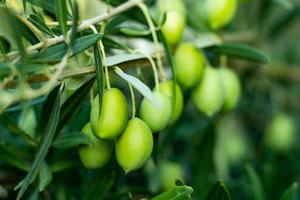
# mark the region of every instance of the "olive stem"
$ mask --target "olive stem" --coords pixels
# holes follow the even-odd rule
[[[155,86],[159,92],[159,81],[157,69],[156,65],[153,59],[150,55],[146,53],[141,50],[136,49],[138,50],[133,50],[133,53],[140,53],[146,57],[149,61],[153,71],[155,83]]]
[[[104,13],[97,16],[93,18],[81,21],[81,23],[77,28],[76,32],[79,32],[84,30],[88,28],[92,25],[108,19],[127,10],[140,4],[144,0],[130,0],[116,7],[109,12]],[[43,48],[46,46],[48,47],[60,43],[64,42],[64,37],[65,36],[61,35],[46,40],[29,47],[26,50],[28,54],[36,52],[36,50]],[[19,55],[21,53],[18,51],[9,52],[6,56],[11,59],[13,59]],[[72,31],[70,30],[67,35]]]
[[[136,109],[135,98],[134,92],[131,84],[128,82],[128,85],[130,90],[132,105],[132,119],[135,118],[136,113]]]
[[[161,57],[160,53],[159,44],[158,38],[156,32],[156,27],[155,27],[150,15],[149,10],[145,4],[143,3],[141,3],[137,6],[139,6],[143,13],[145,17],[147,22],[150,29],[155,47],[155,53],[157,60],[158,65],[160,73],[161,73],[163,80],[166,80],[167,78],[166,74],[163,68]]]

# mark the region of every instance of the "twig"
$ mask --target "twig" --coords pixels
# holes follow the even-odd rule
[[[108,13],[105,13],[95,17],[87,20],[83,20],[81,24],[77,27],[77,32],[79,32],[88,28],[92,25],[108,19],[129,9],[136,6],[145,0],[130,0],[113,9]],[[64,41],[64,39],[63,35],[61,35],[56,37],[45,40],[27,48],[27,53],[29,54],[34,52],[37,50],[42,48],[46,46],[48,47],[60,43]],[[12,59],[19,55],[20,53],[19,51],[15,51],[7,54],[8,59]]]

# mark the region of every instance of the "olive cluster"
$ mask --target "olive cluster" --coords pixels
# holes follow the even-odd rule
[[[174,59],[175,63],[176,84],[173,80],[163,81],[153,89],[153,95],[156,99],[159,105],[155,105],[148,99],[144,98],[140,104],[139,117],[134,117],[128,121],[128,103],[123,93],[117,88],[108,89],[104,93],[100,110],[99,97],[95,97],[92,103],[91,109],[90,122],[81,130],[92,140],[92,145],[81,147],[79,151],[80,158],[84,166],[92,169],[104,166],[110,159],[114,151],[118,164],[122,167],[126,173],[133,171],[142,167],[151,155],[153,148],[153,137],[152,133],[156,133],[175,123],[179,118],[183,109],[184,98],[182,89],[187,90],[192,89],[192,98],[198,110],[210,118],[221,110],[230,110],[237,104],[240,94],[241,89],[239,79],[235,72],[226,67],[215,68],[207,64],[205,56],[192,43],[183,43],[179,44],[183,35],[186,12],[184,4],[181,0],[159,0],[157,5],[159,13],[166,13],[166,20],[162,27],[162,31],[170,45],[175,47],[176,44]],[[217,16],[210,8],[211,4],[209,0],[204,2],[207,7],[207,18],[208,22],[212,20],[216,22],[210,24],[215,28],[226,24],[233,14],[229,13],[230,16],[226,17],[226,21],[215,21],[225,18]],[[223,7],[227,12],[228,6],[232,8],[233,1],[222,0],[218,8]]]

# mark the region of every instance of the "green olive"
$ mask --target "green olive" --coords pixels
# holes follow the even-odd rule
[[[238,102],[239,99],[241,94],[241,86],[239,78],[236,73],[232,70],[228,68],[223,67],[219,70],[221,76],[224,93],[224,103],[223,108],[226,110],[230,110],[235,107]]]
[[[98,137],[102,139],[107,139],[111,140],[119,136],[125,128],[127,123],[128,117],[128,106],[126,98],[120,90],[116,88],[111,89],[104,92],[100,117],[99,114],[99,103],[97,95],[92,104],[91,114],[90,119],[92,129],[94,134]]]
[[[223,104],[224,100],[224,94],[222,90],[222,85],[220,77],[220,74],[217,69],[207,66],[204,71],[203,77],[201,81],[198,86],[194,89],[193,94],[193,100],[196,106],[199,111],[204,113],[205,115],[210,117],[212,116],[220,110]]]
[[[203,73],[204,63],[204,56],[190,43],[184,43],[180,45],[176,51],[175,56],[175,65],[176,77],[178,81],[179,84],[184,88],[190,88],[196,85],[201,79]]]
[[[164,24],[162,27],[162,31],[166,39],[169,44],[174,45],[180,42],[181,38],[182,38],[185,25],[185,20],[183,16],[177,12],[175,11],[168,11],[166,14],[166,19]]]
[[[277,151],[286,151],[290,149],[294,144],[296,137],[296,123],[292,117],[284,113],[279,113],[274,116],[273,117],[270,123],[268,124],[266,132],[266,142],[268,146]]]
[[[205,3],[205,8],[207,20],[208,23],[211,28],[216,29],[220,28],[226,25],[231,21],[234,16],[236,12],[237,5],[237,1],[235,0],[206,0]]]
[[[111,141],[103,140],[96,138],[92,132],[91,127],[89,122],[88,124],[86,124],[82,130],[82,132],[88,136],[91,141],[92,145],[93,146],[84,146],[79,149],[79,153],[80,159],[82,163],[86,168],[91,169],[99,168],[105,165],[110,159],[112,154],[113,148],[113,144]]]
[[[156,132],[160,131],[166,127],[170,121],[172,113],[172,106],[171,99],[166,95],[160,92],[153,92],[154,96],[158,99],[159,105],[155,105],[147,99],[144,99],[141,104],[140,110],[140,114],[141,118],[150,128],[152,132]]]
[[[169,123],[169,124],[173,124],[177,121],[181,114],[183,109],[183,94],[181,89],[179,85],[177,84],[176,83],[175,90],[175,96],[173,92],[174,82],[170,80],[171,81],[162,82],[160,85],[160,91],[164,94],[171,98],[172,106],[173,106],[171,119]],[[175,103],[174,101],[175,99]]]
[[[119,165],[123,168],[126,173],[136,170],[143,166],[150,156],[152,152],[153,148],[153,137],[150,129],[145,122],[138,118],[134,118],[129,121],[127,127],[124,132],[117,141],[116,146],[116,158]]]
[[[179,163],[169,161],[165,161],[161,163],[159,167],[159,175],[161,184],[163,189],[166,190],[167,190],[175,186],[175,181],[178,179],[182,181],[184,180],[184,175],[182,167]]]

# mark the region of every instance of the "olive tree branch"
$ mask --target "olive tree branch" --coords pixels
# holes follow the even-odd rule
[[[77,28],[77,32],[79,32],[88,28],[92,25],[96,24],[104,20],[106,20],[129,9],[138,5],[145,0],[130,0],[116,7],[109,12],[102,14],[90,19],[84,20],[81,23]],[[59,35],[61,36],[56,36],[56,37],[45,40],[27,48],[27,53],[29,54],[33,53],[37,50],[46,47],[52,46],[56,44],[60,43],[64,41],[64,39],[63,35]],[[13,59],[19,55],[21,53],[18,51],[13,51],[15,52],[11,52],[6,55],[9,59]]]

